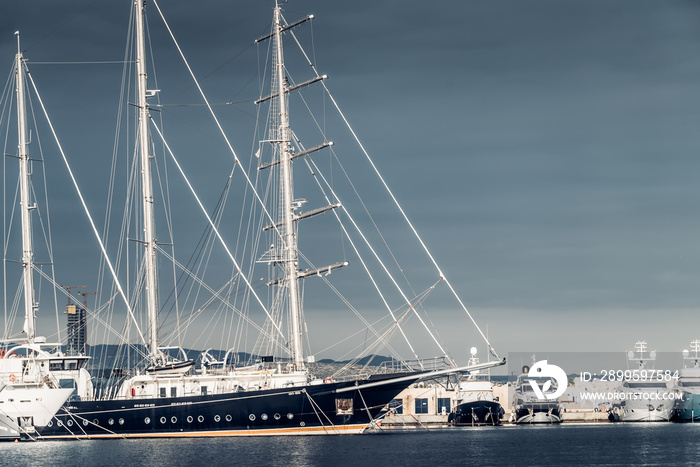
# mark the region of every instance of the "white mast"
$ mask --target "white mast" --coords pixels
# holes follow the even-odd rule
[[[33,343],[36,335],[36,310],[38,305],[35,301],[33,278],[33,246],[31,222],[31,212],[37,205],[30,205],[29,180],[30,173],[29,166],[29,155],[27,137],[27,131],[25,97],[25,71],[23,61],[23,56],[21,52],[19,31],[16,32],[18,50],[16,56],[16,84],[18,127],[18,155],[20,163],[20,197],[23,253],[22,258],[23,270],[25,317],[24,329],[29,343]]]
[[[276,4],[274,15],[275,30],[274,36],[276,55],[277,94],[279,106],[279,126],[277,138],[277,144],[280,156],[280,166],[281,174],[280,179],[282,194],[282,212],[283,237],[285,249],[283,260],[283,265],[285,272],[285,284],[288,290],[290,330],[290,339],[292,347],[292,358],[297,369],[302,369],[304,365],[301,325],[301,305],[299,296],[297,239],[295,235],[292,172],[290,150],[290,137],[286,82],[283,55],[281,13],[280,7]]]
[[[147,81],[144,22],[145,7],[143,0],[136,0],[137,63],[139,122],[140,154],[142,178],[143,220],[146,269],[146,293],[149,328],[148,342],[151,360],[155,364],[159,354],[158,349],[157,323],[158,313],[156,276],[155,237],[155,226],[153,204],[153,196],[149,131],[148,127],[149,111],[147,99]]]

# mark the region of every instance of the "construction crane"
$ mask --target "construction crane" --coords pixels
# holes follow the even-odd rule
[[[86,288],[86,286],[84,285],[69,285],[65,286],[61,286],[61,288],[63,288],[67,290],[68,297],[68,301],[67,305],[69,306],[72,304],[71,295],[71,290],[74,288]]]

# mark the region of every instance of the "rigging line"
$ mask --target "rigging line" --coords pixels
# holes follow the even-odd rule
[[[150,118],[167,151],[170,155],[204,215],[208,221],[220,242],[242,278],[251,291],[253,295],[268,317],[272,319],[271,315],[253,288],[247,277],[242,271],[221,235],[218,229],[212,220],[179,163],[176,158],[170,147],[152,118]],[[277,323],[272,323],[282,337],[283,341],[288,345],[283,333]]]
[[[206,107],[208,104],[157,104],[149,107],[163,108],[172,107]],[[243,101],[230,101],[215,103],[210,103],[209,105],[213,106],[234,105],[251,103],[255,101],[255,99],[251,99]]]
[[[82,194],[66,156],[61,145],[47,111],[41,98],[35,83],[31,74],[27,74],[39,101],[39,103],[46,118],[49,126],[70,176],[93,231],[95,237],[99,244],[108,266],[116,283],[119,292],[127,308],[129,314],[135,323],[140,336],[144,343],[146,342],[144,337],[140,330],[132,309],[129,304],[127,297],[125,295],[107,252]]]
[[[244,53],[249,49],[255,45],[254,43],[250,44],[228,60],[212,71],[204,75],[200,79],[201,82],[214,74]],[[255,74],[243,87],[236,95],[240,94],[250,82],[256,78]],[[192,85],[188,86],[174,96],[176,97],[180,95],[192,87]]]
[[[445,356],[449,358],[446,351],[432,333],[411,303],[410,299],[406,296],[401,287],[396,281],[393,276],[370,243],[345,206],[341,204],[341,208],[364,241],[367,246],[381,266],[404,300],[414,312],[440,350]],[[339,199],[332,187],[330,187],[323,174],[312,159],[306,164],[311,171],[311,164],[326,185],[335,199]],[[346,230],[339,216],[334,210],[336,218],[345,232],[347,237],[357,254],[361,258],[353,242]],[[402,328],[398,327],[411,349],[413,349]],[[393,311],[389,311],[397,326],[398,322],[394,316]],[[372,280],[381,297],[383,297],[377,284]],[[413,351],[415,358],[420,360],[415,351]],[[371,275],[365,266],[367,273]],[[388,306],[385,300],[385,305]]]
[[[113,327],[100,317],[98,313],[93,310],[86,308],[86,312],[95,320],[119,338],[122,342],[138,352],[146,359],[147,354],[140,352],[138,346],[127,342],[120,333],[116,331]],[[35,266],[34,269],[43,277],[54,285],[55,288],[60,290],[65,296],[77,302],[80,301],[57,283],[41,269]]]
[[[223,304],[241,316],[250,324],[256,328],[260,333],[267,334],[262,328],[253,321],[250,317],[246,316],[234,306],[228,302],[225,297],[222,297],[219,292],[216,291],[208,285],[202,280],[200,280],[197,276],[171,256],[163,249],[156,245],[156,248],[170,261],[171,261],[185,273],[191,277],[195,281],[199,283],[210,293]],[[270,339],[274,339],[273,335],[266,335]]]
[[[175,38],[173,33],[162,12],[157,1],[153,0],[153,2],[157,9],[165,26],[169,33],[179,53],[195,84],[207,106],[230,151],[234,158],[236,165],[241,163],[216,115],[210,105],[207,98],[193,72],[179,44]],[[271,215],[260,198],[258,193],[254,191],[256,197],[261,205],[263,210],[272,223],[275,223]],[[253,186],[249,176],[244,170],[240,170],[247,182],[251,187]],[[274,228],[275,231],[281,239],[282,243],[284,243],[283,236],[276,226]]]
[[[44,224],[40,209],[36,208],[42,232],[48,251],[49,260],[51,267],[52,277],[55,282],[55,276],[54,255],[51,228],[51,219],[48,194],[46,172],[46,165],[43,163],[44,159],[43,147],[41,143],[40,135],[36,131],[36,139],[41,161],[41,166],[44,190],[44,205],[46,208],[46,225]],[[57,331],[57,340],[61,343],[61,329],[59,317],[59,313],[57,296],[55,288],[53,290],[54,305],[56,317]],[[33,102],[29,94],[29,107],[31,112],[34,128],[38,128]],[[31,189],[35,200],[38,198],[32,183]],[[25,61],[25,69],[27,69]]]
[[[399,210],[404,219],[435,267],[441,279],[444,280],[451,292],[474,325],[486,343],[489,347],[490,353],[498,359],[498,355],[486,336],[481,329],[445,275],[444,275],[435,259],[419,234],[411,222],[371,158],[359,139],[357,135],[350,125],[347,119],[340,109],[334,98],[323,81],[321,82],[333,104],[364,154],[384,187]]]
[[[364,147],[331,93],[323,79],[321,83],[328,96],[360,148],[370,163],[380,180],[416,237],[438,272],[440,278],[444,280],[452,293],[475,327],[489,347],[491,354],[498,358],[498,355],[486,336],[476,322],[447,278],[442,272],[439,266],[413,225],[410,221],[396,198],[381,175],[373,161]],[[293,31],[290,31],[299,48],[316,75],[320,76],[313,63],[309,60],[308,56],[296,37]]]
[[[113,61],[78,61],[56,62],[57,61],[51,62],[43,62],[29,61],[26,63],[30,63],[33,65],[71,65],[94,64],[117,64],[132,63],[136,62],[128,62],[121,60],[115,60]]]
[[[330,282],[326,276],[320,275],[321,278],[327,285],[348,307],[376,337],[383,344],[393,353],[398,356],[398,353],[392,348],[388,342],[384,342],[385,336],[379,334],[373,327],[359,312],[341,292]],[[300,257],[310,265],[311,269],[315,267],[303,253],[299,252]]]
[[[101,0],[94,0],[94,1],[81,10],[73,16],[63,22],[48,32],[42,37],[26,49],[25,50],[31,49],[59,30],[75,19],[80,16],[94,5]]]
[[[211,236],[210,230],[208,224],[207,224],[198,241],[192,251],[193,251],[186,263],[184,267],[189,268],[191,263],[196,263],[196,259],[199,255],[203,255],[203,251],[206,249],[205,238],[207,243],[208,243]],[[223,200],[230,186],[231,179],[229,177],[224,186],[224,188],[215,206],[212,214],[216,217],[218,217],[220,212],[223,208]],[[181,281],[184,277],[186,273],[182,272],[175,282],[173,289],[163,302],[163,304],[169,303],[171,298],[175,292],[173,291],[177,288],[180,287],[184,288],[186,284],[180,285]],[[171,305],[165,318],[167,319],[172,310],[173,306]]]
[[[109,242],[109,227],[111,220],[111,208],[114,196],[114,188],[116,181],[116,174],[119,150],[119,144],[122,127],[122,116],[126,105],[122,105],[125,101],[124,96],[128,93],[129,83],[127,76],[130,76],[130,65],[134,61],[126,61],[130,55],[131,49],[130,45],[132,36],[131,32],[133,27],[134,21],[132,21],[134,13],[134,7],[132,6],[130,14],[130,18],[123,58],[125,66],[122,69],[122,74],[120,86],[120,92],[117,109],[116,124],[113,146],[112,160],[110,168],[110,177],[107,190],[107,201],[105,209],[105,217],[102,234],[105,242]],[[98,268],[96,293],[95,300],[102,299],[103,287],[102,279],[104,272],[101,258]]]
[[[370,280],[374,286],[384,304],[414,356],[419,361],[418,355],[410,341],[394,315],[393,311],[386,300],[379,286],[376,282],[372,274],[355,244],[344,225],[337,212],[332,211],[341,227],[362,265]],[[304,160],[324,196],[326,202],[330,203],[330,200],[319,180],[316,173],[320,175],[324,182],[328,186],[327,181],[313,160],[305,157]],[[370,248],[374,254],[374,251],[362,232],[344,207],[341,206],[348,216],[350,220]],[[339,201],[339,199],[332,188],[330,187],[331,194],[335,199]],[[375,252],[375,258],[382,264],[377,254]],[[316,172],[311,167],[311,163],[316,168]],[[301,143],[297,139],[297,144]]]
[[[413,294],[415,295],[415,291],[409,280],[383,235],[366,205],[364,201],[355,187],[345,169],[332,148],[331,153],[338,163],[342,171],[345,175],[352,188],[367,214],[379,235],[387,250]],[[319,76],[315,68],[295,34],[294,31],[290,31],[299,49],[313,69],[317,77]],[[326,132],[322,129],[314,115],[312,114],[312,118],[318,129],[325,138]],[[298,93],[300,97],[306,106],[311,115],[311,111],[301,92]],[[325,92],[324,94],[324,128],[325,126]],[[332,175],[332,164],[331,166],[331,177]]]

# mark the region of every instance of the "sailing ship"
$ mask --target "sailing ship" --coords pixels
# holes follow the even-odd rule
[[[61,372],[67,368],[71,373],[81,371],[88,359],[84,356],[67,356],[61,352],[61,343],[48,343],[45,338],[36,335],[36,314],[38,307],[34,282],[35,268],[32,215],[37,206],[32,196],[34,192],[31,183],[30,156],[28,134],[26,94],[27,82],[27,65],[20,46],[19,30],[16,34],[18,48],[13,69],[17,113],[18,153],[19,168],[18,173],[22,255],[20,263],[22,267],[22,279],[21,283],[24,313],[22,339],[10,338],[0,340],[0,439],[15,439],[34,436],[37,431],[51,423],[54,416],[74,391],[74,387],[60,387]]]
[[[269,130],[260,144],[271,149],[268,162],[259,161],[258,172],[275,171],[270,195],[266,197],[274,207],[267,208],[250,180],[253,202],[261,202],[257,209],[268,224],[261,230],[270,234],[269,248],[253,262],[267,266],[272,276],[268,282],[271,307],[265,305],[221,237],[216,223],[204,210],[210,231],[222,244],[236,271],[235,279],[244,286],[246,298],[261,308],[267,317],[264,327],[259,328],[263,337],[279,343],[287,355],[280,357],[262,354],[261,361],[239,366],[230,351],[219,361],[207,353],[200,358],[200,367],[181,348],[160,346],[157,254],[165,254],[156,237],[150,127],[152,106],[148,101],[159,93],[147,87],[144,0],[134,0],[136,64],[139,158],[142,238],[143,274],[140,290],[144,291],[148,320],[146,365],[121,381],[115,388],[100,395],[81,394],[67,403],[40,431],[41,439],[80,438],[228,436],[360,433],[373,426],[387,404],[403,389],[420,379],[429,379],[494,367],[505,363],[505,359],[499,359],[483,333],[479,330],[496,360],[459,366],[446,355],[441,367],[429,367],[424,361],[404,362],[396,372],[340,378],[336,377],[315,378],[308,367],[315,359],[304,352],[305,328],[302,309],[303,279],[317,277],[324,278],[333,271],[348,265],[347,261],[300,270],[300,260],[298,223],[304,219],[340,209],[342,204],[336,199],[324,207],[298,212],[305,201],[295,198],[292,163],[333,144],[326,142],[304,149],[290,126],[288,95],[301,88],[322,81],[326,77],[318,75],[301,84],[291,83],[286,73],[282,37],[314,16],[290,23],[283,18],[281,6],[275,3],[271,32],[255,42],[271,41],[271,94],[257,99],[256,104],[270,103]],[[404,335],[400,322],[410,313],[418,315],[411,300],[406,312],[399,317],[387,306],[393,325],[379,340],[394,332]],[[121,295],[131,318],[133,311],[122,287],[118,286],[116,295]],[[439,268],[440,280],[447,285],[467,313],[472,318]],[[157,125],[152,125],[170,154],[174,156]],[[103,248],[105,258],[116,283],[117,275]],[[282,333],[281,321],[286,323],[287,333]]]
[[[676,384],[676,388],[682,395],[676,400],[674,420],[681,422],[695,422],[700,421],[700,340],[695,339],[691,343],[691,351],[683,350],[683,368],[679,370]]]
[[[669,421],[672,417],[675,401],[673,395],[674,391],[668,387],[665,379],[656,377],[656,370],[654,370],[654,363],[656,359],[656,351],[647,352],[647,343],[639,340],[635,345],[635,351],[629,351],[627,355],[628,359],[628,365],[633,365],[637,368],[629,368],[632,372],[632,378],[626,379],[617,390],[621,400],[621,409],[620,420],[626,422],[642,422]]]

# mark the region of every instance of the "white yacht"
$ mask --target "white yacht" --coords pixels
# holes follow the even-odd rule
[[[654,363],[656,359],[656,352],[652,351],[647,354],[645,341],[638,341],[635,345],[635,351],[628,351],[628,364],[631,377],[625,379],[621,386],[616,389],[622,400],[620,420],[626,422],[649,422],[670,421],[674,407],[673,390],[669,388],[664,378],[658,378],[660,372],[654,369]]]

